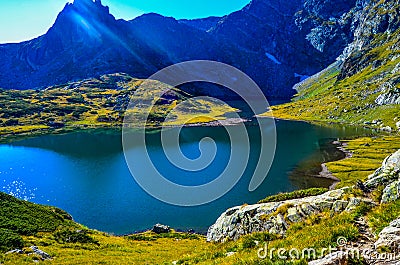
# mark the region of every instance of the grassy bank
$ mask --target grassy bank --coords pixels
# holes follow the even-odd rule
[[[352,156],[349,158],[343,160],[327,163],[328,170],[336,177],[341,180],[337,187],[344,187],[356,184],[357,180],[364,180],[379,167],[380,167],[384,158],[400,149],[400,136],[396,135],[390,136],[364,137],[351,140],[342,140],[347,151],[351,152]]]
[[[336,215],[329,212],[325,212],[311,216],[303,222],[292,224],[284,238],[264,233],[258,233],[246,236],[237,241],[218,244],[207,243],[203,236],[172,232],[168,234],[159,235],[149,232],[132,236],[119,237],[88,229],[70,220],[68,215],[62,211],[51,207],[36,205],[18,200],[7,195],[1,194],[1,215],[12,221],[19,232],[13,232],[22,239],[22,245],[14,246],[24,248],[29,254],[29,246],[35,245],[52,256],[53,260],[42,262],[52,264],[173,264],[237,264],[305,264],[312,256],[297,260],[282,260],[278,258],[277,253],[273,252],[272,259],[260,259],[257,255],[258,250],[268,242],[268,250],[275,248],[298,249],[315,248],[318,256],[324,248],[337,246],[337,238],[344,237],[350,242],[358,242],[360,234],[354,223],[359,217],[364,217],[373,229],[374,233],[378,233],[392,220],[400,214],[400,203],[396,202],[371,208],[361,204],[355,212]],[[0,254],[0,262],[4,264],[30,264],[39,259],[36,255],[20,254],[4,254]],[[0,223],[1,229],[7,229],[9,222],[2,219]],[[29,229],[25,229],[26,222],[32,223]],[[349,264],[362,264],[355,261]],[[4,210],[12,208],[12,212]],[[5,241],[0,241],[2,247]],[[13,248],[8,246],[8,250]]]

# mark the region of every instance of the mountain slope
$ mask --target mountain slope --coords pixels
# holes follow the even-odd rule
[[[254,0],[243,9],[222,18],[211,18],[196,20],[177,20],[154,14],[146,14],[131,21],[117,20],[109,13],[108,7],[103,6],[100,0],[77,0],[72,4],[68,3],[58,17],[55,23],[46,34],[33,40],[17,44],[0,44],[0,87],[7,89],[23,89],[38,88],[86,78],[97,77],[103,74],[123,72],[139,78],[146,78],[159,69],[175,63],[187,60],[206,59],[224,62],[237,67],[251,76],[260,85],[267,96],[278,98],[287,98],[293,94],[292,86],[306,75],[314,74],[330,64],[348,43],[352,41],[352,26],[354,14],[363,5],[353,0],[349,1],[301,0],[292,1]],[[213,94],[212,90],[205,88],[203,94]]]
[[[332,122],[343,122],[369,126],[388,131],[400,129],[400,51],[399,47],[400,35],[400,22],[399,18],[400,6],[397,1],[384,1],[372,0],[358,16],[359,23],[354,32],[354,41],[346,49],[338,61],[322,72],[304,81],[296,86],[299,92],[293,103],[272,108],[274,112],[267,114],[285,118],[307,120],[322,120]]]

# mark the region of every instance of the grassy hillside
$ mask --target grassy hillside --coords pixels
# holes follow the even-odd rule
[[[3,139],[7,136],[18,134],[45,133],[69,130],[78,128],[115,127],[120,127],[123,121],[126,109],[131,98],[140,102],[148,102],[152,94],[170,87],[156,81],[147,86],[145,92],[134,96],[136,91],[143,81],[123,74],[114,74],[100,77],[99,79],[90,79],[49,88],[37,91],[33,90],[20,91],[14,90],[0,90],[0,134]],[[237,110],[214,100],[189,100],[192,96],[177,88],[173,88],[155,103],[148,120],[149,126],[159,126],[170,111],[174,110],[173,117],[166,125],[176,125],[188,123],[200,123],[225,119],[224,114]],[[176,106],[186,100],[185,107]]]
[[[361,236],[354,222],[361,217],[365,217],[375,233],[379,233],[388,223],[400,214],[400,203],[396,202],[371,208],[362,204],[354,213],[343,213],[338,215],[328,212],[324,212],[311,216],[303,222],[292,224],[285,237],[274,236],[266,233],[258,233],[246,236],[235,242],[219,243],[207,243],[203,236],[173,232],[159,235],[149,232],[129,236],[119,237],[88,229],[71,221],[66,213],[52,207],[42,206],[18,200],[10,196],[0,193],[1,213],[2,217],[0,239],[0,264],[30,264],[34,261],[40,261],[40,256],[30,255],[31,251],[29,246],[35,245],[52,256],[52,260],[41,262],[52,264],[283,264],[307,264],[307,258],[303,260],[282,260],[278,258],[276,252],[271,259],[259,259],[256,252],[268,242],[270,248],[296,248],[300,249],[309,248],[315,248],[318,254],[324,248],[336,245],[337,238],[344,237],[351,242],[357,242]],[[5,254],[6,250],[23,247],[25,254]],[[13,245],[9,245],[10,240],[17,242]],[[357,261],[348,264],[362,264]],[[10,226],[15,231],[11,233]]]
[[[359,71],[347,75],[343,72],[342,65],[336,63],[320,73],[306,80],[297,86],[299,92],[291,103],[273,107],[265,116],[273,116],[278,118],[311,121],[348,123],[367,126],[375,128],[383,128],[389,126],[394,130],[398,130],[396,125],[400,120],[400,104],[377,104],[377,98],[382,95],[391,95],[395,98],[400,96],[400,51],[396,49],[400,35],[399,30],[392,34],[385,33],[374,36],[374,41],[366,48],[358,54],[352,55],[358,59],[352,66],[346,65],[349,69],[360,67]]]

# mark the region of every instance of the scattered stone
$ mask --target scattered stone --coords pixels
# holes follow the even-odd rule
[[[50,255],[45,252],[41,250],[36,246],[32,246],[30,247],[33,252],[33,254],[35,254],[39,256],[42,260],[50,260],[53,258]]]
[[[6,255],[11,254],[24,254],[25,252],[23,250],[19,249],[15,249],[10,251],[9,251],[5,253]]]
[[[226,252],[226,257],[228,257],[232,256],[236,254],[236,252],[228,252],[227,254]]]
[[[384,127],[380,127],[380,130],[384,132],[392,132],[393,129],[389,126],[382,126]]]
[[[382,247],[387,247],[391,249],[392,250],[396,250],[400,243],[400,218],[391,222],[389,226],[383,229],[379,235],[379,239],[378,240],[374,245],[376,249],[378,249]]]
[[[302,216],[300,214],[297,210],[296,207],[292,207],[287,210],[287,219],[291,222],[295,222],[293,223],[300,222],[302,220]]]
[[[160,224],[157,224],[153,226],[152,231],[153,232],[159,234],[165,233],[169,233],[171,230],[171,228],[169,226]]]
[[[400,129],[400,121],[396,123],[396,126],[399,131]]]

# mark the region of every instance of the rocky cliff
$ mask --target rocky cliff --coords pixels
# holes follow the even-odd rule
[[[100,0],[75,0],[74,4],[68,3],[58,17],[55,23],[46,34],[33,40],[17,44],[0,44],[0,87],[8,89],[22,89],[42,87],[90,77],[97,77],[103,74],[119,72],[125,72],[139,78],[147,77],[159,69],[169,65],[187,60],[202,59],[216,60],[230,64],[239,68],[256,80],[268,96],[286,98],[293,94],[292,86],[301,79],[321,70],[332,62],[353,39],[353,29],[355,29],[355,14],[364,7],[362,1],[353,0],[349,1],[341,0],[328,1],[322,0],[298,0],[294,1],[254,0],[243,9],[221,18],[210,18],[198,20],[177,20],[154,14],[147,14],[131,21],[117,20],[109,13],[108,7],[103,6]],[[206,89],[204,94],[213,94],[212,90]]]
[[[400,52],[399,44],[400,36],[400,8],[399,1],[385,1],[372,0],[360,2],[360,9],[353,9],[351,28],[354,35],[354,41],[347,46],[337,62],[315,75],[303,81],[295,86],[299,94],[292,103],[274,108],[274,117],[305,120],[323,120],[331,122],[337,122],[350,123],[372,127],[389,132],[400,130],[399,110],[400,106]]]

